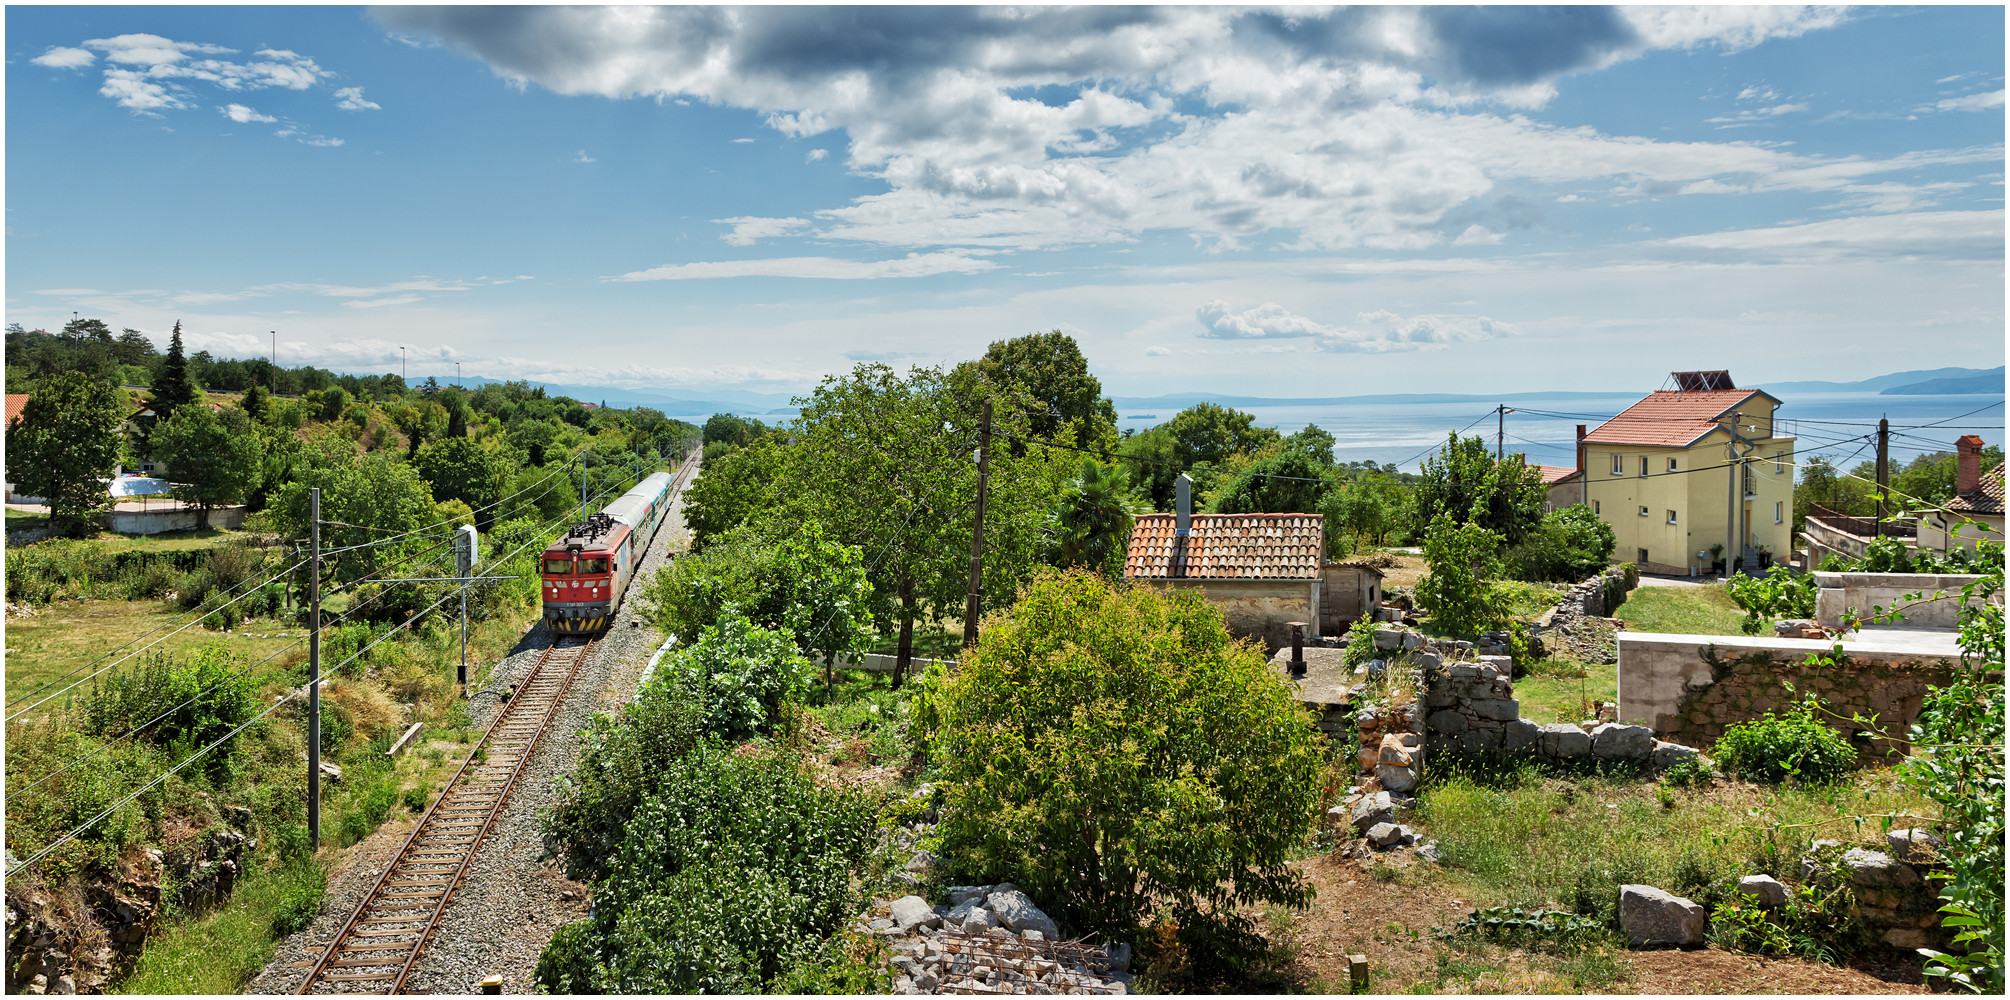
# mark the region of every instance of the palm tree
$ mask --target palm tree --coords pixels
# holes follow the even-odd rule
[[[1083,564],[1107,575],[1119,575],[1135,516],[1148,508],[1135,493],[1127,472],[1120,466],[1104,466],[1090,459],[1083,459],[1078,476],[1065,485],[1054,506],[1048,531],[1051,546],[1050,562],[1062,568]]]

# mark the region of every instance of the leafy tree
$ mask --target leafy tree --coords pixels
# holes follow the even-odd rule
[[[1519,454],[1494,460],[1480,436],[1462,437],[1454,432],[1434,456],[1425,460],[1421,477],[1414,491],[1415,516],[1419,524],[1433,525],[1440,514],[1449,515],[1456,524],[1477,524],[1496,533],[1508,544],[1518,543],[1541,522],[1547,497],[1537,467],[1526,465]]]
[[[1144,487],[1156,509],[1169,510],[1174,500],[1174,481],[1181,471],[1191,473],[1202,464],[1220,468],[1234,455],[1253,456],[1283,440],[1276,430],[1255,426],[1253,415],[1204,402],[1182,411],[1164,424],[1126,439],[1119,451],[1134,479]]]
[[[869,574],[880,600],[898,604],[899,635],[895,684],[899,684],[912,655],[912,623],[923,613],[961,613],[966,601],[977,470],[972,459],[982,398],[1000,391],[965,369],[946,375],[938,369],[915,368],[904,379],[886,365],[860,364],[847,376],[831,376],[800,407],[800,418],[768,514],[782,524],[819,520],[839,539],[869,553]],[[1015,591],[1037,563],[1044,548],[1043,517],[1069,466],[1055,460],[1049,449],[1031,449],[1023,456],[995,446],[990,457],[982,591],[995,603]],[[1009,397],[994,410],[994,441],[1023,431],[1024,400]]]
[[[1503,566],[1508,576],[1524,581],[1573,581],[1580,580],[1607,567],[1616,546],[1616,535],[1611,525],[1595,515],[1584,504],[1575,504],[1544,514],[1537,528],[1503,554]]]
[[[269,399],[269,394],[263,386],[253,385],[245,393],[240,402],[240,409],[255,421],[261,419],[268,407]]]
[[[746,522],[769,508],[782,472],[782,451],[773,441],[764,439],[749,447],[705,464],[685,495],[684,520],[693,533],[693,549],[700,551],[736,526]]]
[[[1148,508],[1134,493],[1127,473],[1121,466],[1107,467],[1085,457],[1080,463],[1078,474],[1064,486],[1052,510],[1050,563],[1059,567],[1083,566],[1112,577],[1121,577],[1129,539],[1137,516]]]
[[[704,425],[702,435],[706,445],[722,442],[736,448],[745,448],[768,433],[768,429],[759,419],[745,418],[731,413],[723,413],[710,416]]]
[[[172,331],[169,350],[165,358],[161,372],[153,381],[151,405],[157,424],[170,418],[176,410],[194,401],[197,397],[197,389],[189,373],[181,336],[181,325],[177,319]]]
[[[89,341],[108,346],[116,342],[109,328],[101,319],[75,319],[65,324],[62,336],[80,342]]]
[[[1399,527],[1406,499],[1398,483],[1380,473],[1370,473],[1348,482],[1338,484],[1326,492],[1319,509],[1323,515],[1329,555],[1338,555],[1347,534],[1380,545]]]
[[[1322,467],[1332,466],[1334,450],[1337,442],[1335,436],[1314,424],[1309,424],[1303,429],[1284,440],[1285,450],[1304,454]]]
[[[1321,500],[1329,485],[1324,476],[1325,470],[1312,456],[1297,450],[1288,450],[1259,460],[1241,473],[1230,478],[1226,486],[1215,493],[1208,508],[1214,513],[1310,513],[1319,511]]]
[[[446,437],[420,447],[415,465],[431,487],[431,493],[436,501],[461,500],[478,513],[477,525],[486,530],[493,522],[498,513],[495,507],[505,495],[514,463],[511,457],[482,442],[464,437]]]
[[[80,535],[92,530],[92,514],[109,505],[109,496],[101,480],[110,476],[122,450],[116,428],[125,405],[125,395],[113,386],[80,373],[60,373],[47,378],[27,400],[17,421],[6,429],[8,473],[26,492],[41,494],[50,504],[52,526],[67,534]]]
[[[964,882],[1015,881],[1070,933],[1101,933],[1114,940],[1138,940],[1140,930],[1154,918],[1170,921],[1194,965],[1218,967],[1256,950],[1252,913],[1266,904],[1303,908],[1313,895],[1302,875],[1287,866],[1317,816],[1325,743],[1286,682],[1268,670],[1260,648],[1231,639],[1221,615],[1197,591],[1118,587],[1078,569],[1038,576],[1010,611],[990,622],[983,640],[928,703],[947,802],[940,830],[951,875]]]
[[[1030,403],[1023,416],[1029,435],[1042,440],[1065,441],[1081,447],[1093,447],[1113,436],[1117,417],[1113,402],[1103,397],[1101,383],[1089,371],[1087,362],[1074,338],[1058,330],[992,342],[983,358],[966,364],[982,379],[1007,391],[1021,390]]]
[[[113,354],[121,364],[147,368],[158,355],[149,339],[140,331],[126,327],[122,332],[114,347]]]
[[[758,627],[729,606],[721,617],[695,635],[695,640],[662,664],[662,683],[675,685],[702,710],[704,732],[735,742],[763,733],[778,716],[783,701],[803,691],[814,670],[785,632]]]
[[[776,540],[767,539],[754,525],[738,526],[700,552],[677,560],[653,577],[645,592],[652,621],[666,633],[691,638],[729,613],[729,609],[762,626],[781,630],[799,647],[825,657],[863,652],[870,646],[872,589],[865,576],[863,555],[857,547],[834,542],[820,524],[810,521]]]
[[[206,529],[212,508],[242,501],[259,479],[264,444],[258,430],[244,410],[231,408],[218,412],[203,404],[178,408],[172,417],[158,424],[151,436],[154,457],[165,463],[183,498],[198,505],[198,524]]]
[[[1451,635],[1470,638],[1503,623],[1507,617],[1502,597],[1492,581],[1498,572],[1499,535],[1476,523],[1455,523],[1450,513],[1441,511],[1428,529],[1423,552],[1430,568],[1414,588],[1417,601],[1430,615],[1433,623]]]
[[[435,523],[435,505],[427,483],[412,466],[384,453],[374,453],[350,464],[308,469],[281,489],[271,508],[275,524],[281,531],[297,540],[309,536],[309,489],[316,487],[322,489],[322,520],[340,524],[323,525],[322,545],[329,549],[385,542],[387,534],[418,531]],[[331,562],[331,574],[339,580],[354,580],[366,576],[371,567],[385,565],[431,546],[431,540],[412,538],[375,545]]]

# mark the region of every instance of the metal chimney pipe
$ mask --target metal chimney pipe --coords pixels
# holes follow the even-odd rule
[[[1303,657],[1303,649],[1304,635],[1307,623],[1301,622],[1286,623],[1290,629],[1292,654],[1288,664],[1291,677],[1295,679],[1306,677],[1307,667]]]
[[[1176,503],[1175,537],[1184,537],[1190,535],[1192,512],[1191,491],[1192,481],[1187,474],[1182,473],[1175,479]]]

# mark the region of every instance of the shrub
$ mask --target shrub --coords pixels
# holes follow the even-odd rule
[[[1747,635],[1759,635],[1767,622],[1780,618],[1812,618],[1816,612],[1817,585],[1812,574],[1797,574],[1785,565],[1775,565],[1762,578],[1732,574],[1725,587],[1732,601],[1747,612],[1740,629]]]
[[[588,921],[560,930],[541,957],[537,973],[540,987],[549,992],[697,993],[774,991],[781,981],[816,981],[804,966],[832,966],[839,975],[854,965],[843,950],[826,944],[863,902],[852,880],[876,836],[874,804],[861,792],[820,787],[793,761],[778,753],[740,753],[711,740],[645,778],[644,797],[629,819],[605,875],[594,884],[595,909]]]
[[[1368,618],[1364,617],[1355,621],[1347,633],[1344,660],[1346,666],[1351,670],[1377,658],[1377,652],[1374,643],[1374,632],[1377,625]]]
[[[1582,579],[1607,566],[1616,545],[1616,536],[1612,527],[1594,514],[1585,505],[1577,504],[1547,512],[1531,534],[1504,553],[1502,563],[1507,576],[1524,581],[1574,581]]]
[[[305,929],[319,913],[322,900],[326,893],[326,875],[320,865],[308,860],[290,864],[273,876],[281,882],[280,895],[271,919],[271,931],[274,937],[283,937]]]
[[[1860,571],[1872,573],[1911,573],[1914,569],[1909,549],[1903,541],[1898,538],[1886,535],[1875,538],[1868,546],[1865,554],[1858,567]]]
[[[759,625],[786,630],[795,645],[821,653],[861,652],[872,641],[871,588],[865,576],[861,549],[830,540],[816,522],[796,526],[787,540],[768,542],[751,526],[736,527],[698,553],[681,559],[655,576],[646,591],[652,622],[666,633],[690,639],[732,610]]]
[[[1769,712],[1763,719],[1731,725],[1714,745],[1713,754],[1725,771],[1747,779],[1774,784],[1790,780],[1805,784],[1827,784],[1843,777],[1855,768],[1857,755],[1846,739],[1814,717],[1815,703],[1811,697],[1785,716]]]
[[[707,732],[732,740],[745,739],[765,730],[787,696],[805,687],[814,670],[783,632],[761,629],[730,609],[715,625],[704,630],[693,645],[676,652],[662,664],[662,683],[677,687],[700,706]]]
[[[254,715],[259,706],[250,680],[234,668],[233,659],[226,648],[213,645],[198,650],[190,662],[183,663],[167,653],[152,653],[136,665],[108,675],[81,705],[81,728],[88,734],[110,738],[138,730],[135,738],[162,747],[186,748],[184,755],[220,739]],[[226,762],[234,746],[226,745],[205,758],[207,767],[215,768]]]
[[[545,839],[561,846],[568,878],[589,882],[603,877],[618,851],[629,820],[645,796],[667,770],[695,747],[700,737],[702,715],[697,707],[670,686],[652,683],[639,692],[635,700],[615,715],[596,715],[582,736],[578,766],[561,783],[557,803],[545,819]]]
[[[937,752],[946,799],[941,848],[954,874],[972,883],[1011,880],[1026,890],[1067,929],[1132,940],[1154,913],[1177,924],[1180,943],[1203,975],[1246,961],[1261,950],[1249,912],[1266,903],[1302,908],[1312,896],[1308,885],[1285,865],[1310,828],[1321,793],[1323,742],[1286,684],[1267,670],[1261,649],[1231,639],[1221,617],[1197,592],[1120,588],[1078,570],[1038,577],[1003,618],[988,622],[983,638],[939,691]]]
[[[1430,571],[1416,584],[1415,595],[1419,604],[1430,614],[1433,624],[1449,634],[1471,638],[1507,621],[1506,598],[1493,583],[1501,537],[1477,524],[1457,524],[1443,513],[1429,527],[1424,548]]]

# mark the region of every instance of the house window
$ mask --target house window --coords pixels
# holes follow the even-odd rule
[[[1676,472],[1678,468],[1678,460],[1674,457],[1670,457],[1667,461],[1667,471],[1671,473]]]
[[[1783,453],[1778,453],[1774,456],[1775,474],[1783,473],[1785,470]]]
[[[1613,475],[1623,475],[1625,467],[1624,462],[1624,455],[1615,452],[1612,456],[1612,467],[1611,471]]]
[[[1637,564],[1644,565],[1650,562],[1649,555],[1649,550],[1645,548],[1639,548],[1637,551],[1638,555]]]
[[[1776,501],[1775,508],[1775,518],[1774,523],[1777,524],[1783,523],[1784,501]]]
[[[1666,523],[1672,525],[1677,524],[1678,523],[1676,510],[1671,509],[1666,511],[1667,517]]]
[[[1592,505],[1595,516],[1598,516],[1601,512],[1600,508],[1601,502],[1597,500],[1593,500]]]
[[[1648,507],[1643,505],[1639,507],[1639,516],[1645,517],[1650,516],[1650,511]]]
[[[1649,457],[1644,455],[1640,459],[1640,470],[1639,475],[1646,478],[1649,474]]]

